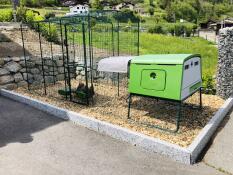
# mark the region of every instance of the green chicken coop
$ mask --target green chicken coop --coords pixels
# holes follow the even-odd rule
[[[181,112],[182,102],[193,94],[198,91],[200,92],[200,108],[201,106],[201,88],[202,84],[201,63],[201,56],[197,54],[163,54],[159,55],[145,55],[133,57],[129,63],[128,73],[129,75],[129,84],[128,88],[129,94],[128,114],[128,118],[130,118],[130,108],[132,99],[131,98],[136,95],[143,96],[152,97],[165,100],[174,101],[178,103],[178,107],[176,119],[176,127],[175,132],[179,130],[179,124],[181,116]]]

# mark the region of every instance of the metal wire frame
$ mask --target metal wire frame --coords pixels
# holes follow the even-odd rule
[[[56,25],[57,29],[59,32],[60,38],[58,42],[61,48],[62,57],[64,73],[64,89],[70,92],[72,91],[72,81],[75,77],[71,77],[71,69],[75,69],[78,67],[84,68],[85,74],[85,79],[86,91],[88,92],[89,86],[93,88],[93,72],[96,72],[94,60],[99,56],[95,52],[94,46],[98,45],[96,39],[98,35],[96,31],[95,32],[96,28],[92,26],[93,19],[96,26],[101,25],[106,27],[108,32],[102,32],[102,34],[109,35],[99,39],[100,43],[106,42],[108,47],[104,47],[103,45],[99,45],[100,49],[108,51],[104,57],[125,54],[124,51],[121,51],[121,41],[126,42],[121,38],[120,31],[122,26],[127,24],[122,24],[118,21],[106,16],[112,16],[112,13],[118,13],[120,12],[106,11],[96,11],[95,14],[89,14],[85,16],[82,16],[55,18],[48,20],[40,21],[33,23],[33,27],[38,33],[39,46],[40,54],[40,58],[42,66],[43,88],[44,92],[42,93],[46,96],[49,92],[49,87],[46,81],[46,77],[44,67],[45,67],[44,62],[45,60],[43,50],[42,39],[43,35],[41,29],[42,24],[48,25],[49,31],[49,39],[52,40],[47,42],[50,49],[52,62],[54,62],[54,42],[51,38],[52,33],[51,30],[51,26]],[[78,44],[82,45],[83,59],[84,60],[83,65],[70,59],[71,55],[71,51],[73,51],[73,58],[75,58],[78,53],[77,48],[75,48],[75,32],[73,32],[73,37],[71,37],[69,28],[79,26],[82,32],[81,36],[82,42]],[[137,30],[132,40],[136,40],[136,45],[132,43],[131,47],[138,47],[135,49],[131,49],[128,54],[139,55],[139,20],[135,26],[133,30]],[[85,101],[76,101],[72,94],[65,93],[65,99],[75,102],[84,104],[89,105],[88,93]],[[31,85],[29,81],[28,75],[26,53],[25,56],[25,62],[27,75],[28,89],[31,90]],[[54,66],[52,68],[53,84],[55,85],[57,80],[55,79]],[[24,51],[25,51],[24,35],[21,31]],[[118,97],[119,95],[119,72],[118,74]],[[89,63],[86,61],[89,60]],[[108,27],[105,25],[109,25]]]
[[[142,124],[152,128],[156,128],[164,131],[172,133],[176,133],[178,132],[180,128],[180,124],[182,116],[182,106],[184,101],[191,96],[197,92],[199,92],[199,109],[202,110],[202,88],[200,88],[196,90],[187,97],[185,99],[179,100],[166,99],[166,98],[153,97],[139,94],[135,94],[131,93],[129,94],[128,103],[128,112],[127,117],[129,120],[131,119],[130,114],[130,110],[132,101],[132,97],[135,96],[139,96],[152,98],[156,98],[158,100],[156,101],[161,100],[170,101],[176,103],[177,105],[177,113],[175,117],[176,119],[176,128],[174,130],[170,129],[164,128],[158,125],[153,125],[146,123],[140,123]]]

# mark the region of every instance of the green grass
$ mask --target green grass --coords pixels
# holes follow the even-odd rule
[[[53,8],[49,7],[46,7],[42,8],[27,8],[35,11],[37,11],[41,14],[39,15],[45,16],[45,14],[50,12],[55,13],[55,15],[59,17],[60,16],[64,16],[68,11],[69,13],[69,9],[65,8],[61,8],[60,10],[58,9]]]
[[[198,37],[185,38],[163,35],[158,34],[140,33],[140,45],[139,49],[140,51],[140,55],[147,54],[180,54],[184,53],[191,54],[200,54],[202,58],[202,65],[203,77],[204,79],[209,76],[212,77],[216,74],[217,56],[217,47],[212,43],[203,39]],[[130,51],[137,53],[136,44],[137,39],[136,37],[136,33],[120,32],[120,52],[126,53]],[[93,32],[93,46],[98,48],[110,50],[112,49],[111,36],[108,32],[104,33]],[[75,33],[75,42],[81,44],[82,42],[82,37],[81,33]],[[115,35],[115,50],[117,49],[116,32]],[[69,37],[71,40],[73,35],[69,34]],[[86,41],[88,44],[88,37]]]
[[[217,47],[210,42],[207,41],[201,38],[196,37],[188,38],[183,38],[170,36],[154,34],[142,33],[140,36],[140,54],[159,54],[174,53],[172,54],[181,53],[191,53],[195,54],[196,53],[201,54],[202,58],[203,72],[204,77],[208,75],[212,76],[214,75],[216,71],[217,59]]]

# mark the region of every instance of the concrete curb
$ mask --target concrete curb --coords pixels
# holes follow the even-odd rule
[[[66,120],[70,120],[79,125],[86,127],[90,129],[112,137],[129,143],[133,145],[141,147],[149,151],[161,154],[166,156],[172,159],[186,164],[190,164],[194,163],[196,159],[222,120],[233,105],[233,98],[229,98],[222,107],[204,128],[193,142],[188,148],[183,148],[177,145],[141,134],[122,127],[105,122],[71,111],[60,108],[43,102],[11,91],[5,90],[1,90],[0,93],[1,95],[9,98],[26,104],[46,112],[55,116]]]
[[[212,136],[213,135],[223,119],[224,119],[227,114],[231,109],[233,106],[233,96],[230,96],[221,107],[211,119],[194,140],[192,143],[187,149],[191,154],[191,163],[195,163],[195,161],[198,157],[198,156],[201,152]]]

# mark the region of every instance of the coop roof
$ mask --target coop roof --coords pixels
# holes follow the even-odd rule
[[[114,56],[116,57],[111,57],[105,58],[100,60],[98,64],[98,71],[109,72],[126,73],[127,73],[127,68],[129,60],[133,59],[132,58],[132,56]]]
[[[144,55],[133,57],[133,60],[132,58],[131,63],[152,64],[182,64],[187,60],[193,57],[197,57],[196,56],[200,57],[200,55],[198,54],[156,54],[154,55]]]

